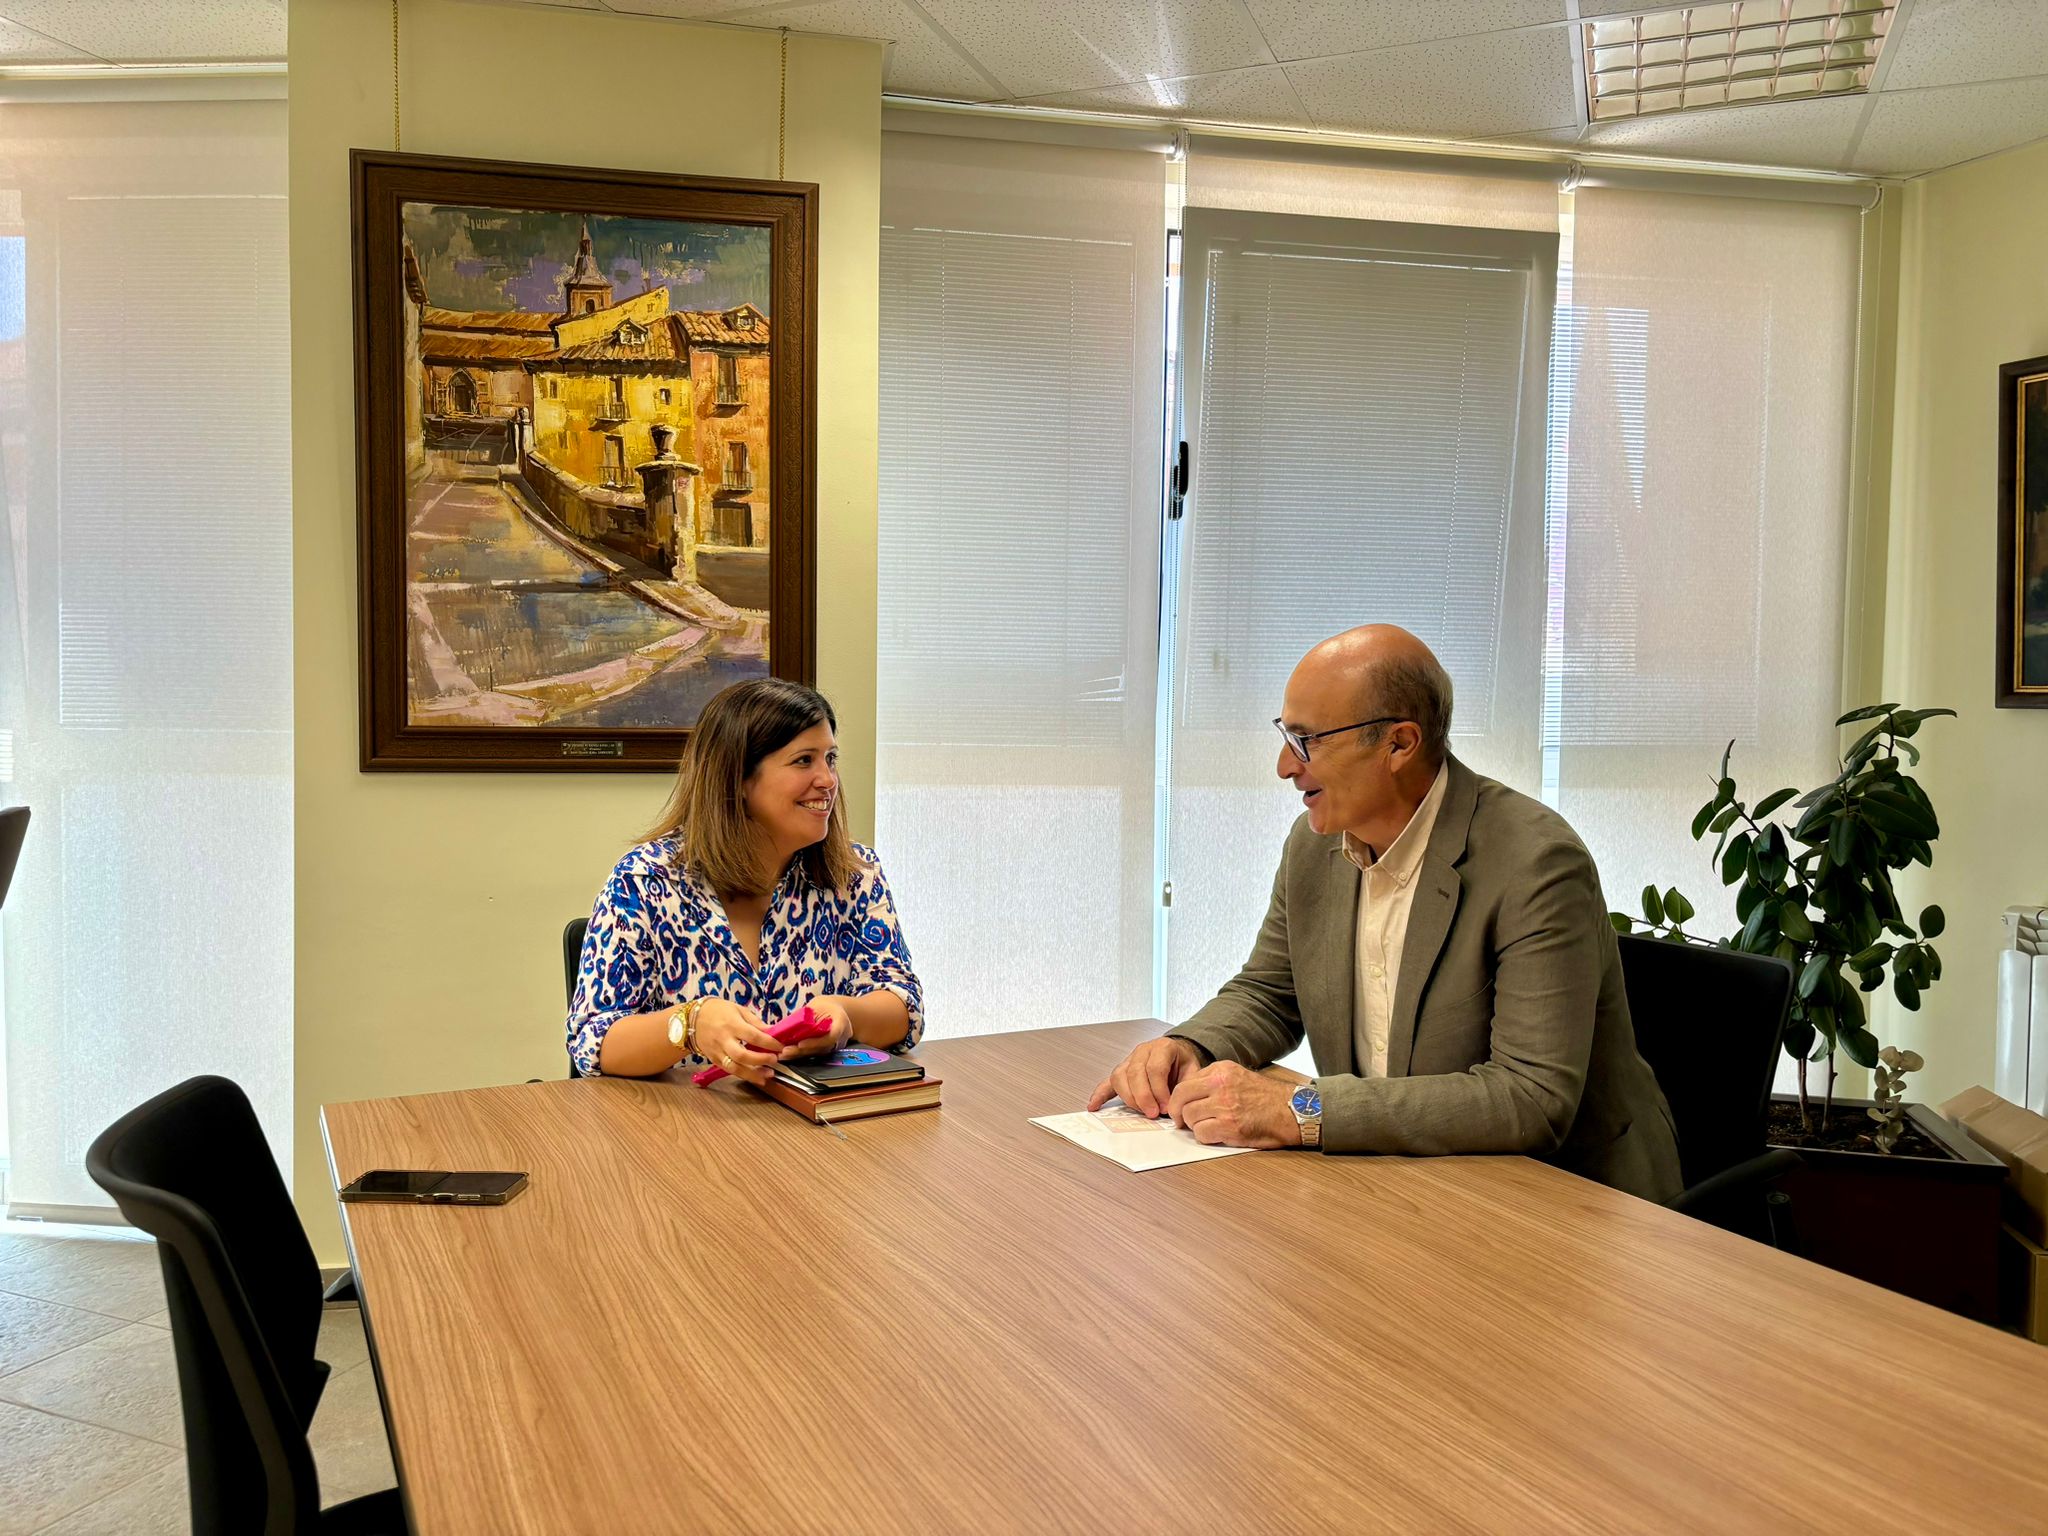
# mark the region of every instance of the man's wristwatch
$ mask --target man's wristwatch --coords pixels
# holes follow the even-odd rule
[[[1289,1102],[1301,1134],[1301,1143],[1304,1148],[1315,1149],[1320,1148],[1322,1131],[1322,1103],[1319,1091],[1314,1085],[1308,1084],[1296,1089]]]

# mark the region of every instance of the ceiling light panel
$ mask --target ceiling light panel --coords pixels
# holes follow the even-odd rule
[[[1731,0],[1592,19],[1582,22],[1589,120],[1595,123],[1679,111],[1855,93],[1867,90],[1898,0]]]

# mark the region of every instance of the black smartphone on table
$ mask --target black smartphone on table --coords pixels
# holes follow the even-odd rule
[[[528,1175],[523,1172],[454,1172],[443,1170],[381,1170],[368,1171],[338,1190],[338,1198],[345,1201],[391,1201],[445,1204],[504,1204],[526,1187]]]

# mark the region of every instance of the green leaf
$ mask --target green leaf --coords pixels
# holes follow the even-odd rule
[[[1746,864],[1752,841],[1752,834],[1746,831],[1736,835],[1730,842],[1721,862],[1721,875],[1724,885],[1733,885],[1739,879]]]
[[[1666,921],[1660,894],[1654,885],[1646,885],[1642,894],[1642,910],[1646,921],[1653,927],[1662,925]]]
[[[1751,913],[1737,942],[1739,948],[1750,953],[1768,953],[1776,945],[1778,934],[1773,919],[1773,902],[1767,900],[1759,903]]]
[[[1920,989],[1905,971],[1895,971],[1893,978],[1893,988],[1895,996],[1901,1005],[1909,1011],[1917,1011],[1919,1006]]]
[[[1710,821],[1715,816],[1718,800],[1704,804],[1694,818],[1691,828],[1691,835],[1694,841],[1701,841]]]
[[[1673,924],[1682,924],[1695,916],[1695,909],[1688,899],[1674,887],[1667,890],[1664,895],[1664,908],[1668,920]]]
[[[1795,1059],[1803,1057],[1812,1049],[1815,1038],[1815,1028],[1809,1023],[1798,1021],[1788,1021],[1782,1039],[1782,1047],[1786,1054]]]
[[[1838,799],[1833,786],[1828,786],[1805,810],[1794,824],[1793,835],[1798,841],[1810,843],[1817,840],[1820,828],[1835,814]]]
[[[1761,820],[1795,797],[1798,792],[1793,788],[1785,788],[1768,795],[1756,807],[1752,814],[1753,819]]]
[[[1752,883],[1745,883],[1738,893],[1736,901],[1736,914],[1739,921],[1746,923],[1758,906],[1765,898],[1765,893],[1761,887]]]
[[[1897,709],[1897,705],[1888,703],[1861,707],[1839,717],[1835,723],[1839,727],[1863,720],[1876,718]]]
[[[1906,795],[1886,787],[1874,787],[1862,797],[1862,810],[1871,822],[1882,830],[1908,839],[1931,840],[1939,835],[1939,824],[1930,811]]]
[[[1728,776],[1728,768],[1735,742],[1732,738],[1726,746],[1717,777],[1722,784],[1727,786],[1722,792],[1724,799],[1733,793],[1732,781]]]
[[[1917,745],[1909,741],[1901,741],[1898,748],[1907,756],[1912,766],[1918,766],[1921,760],[1921,752]]]
[[[1945,916],[1939,905],[1930,905],[1921,912],[1919,920],[1919,928],[1922,935],[1928,939],[1938,938],[1945,928]]]
[[[1834,819],[1830,825],[1827,840],[1828,857],[1838,865],[1847,865],[1853,852],[1855,819],[1851,813],[1845,811]]]
[[[1788,901],[1780,912],[1778,920],[1781,932],[1788,938],[1802,944],[1811,941],[1814,935],[1813,927],[1805,911],[1794,901]]]
[[[1611,927],[1619,934],[1627,934],[1631,932],[1634,926],[1633,919],[1627,915],[1617,911],[1613,911],[1608,914]]]
[[[1881,723],[1872,727],[1856,739],[1844,754],[1845,759],[1855,757],[1861,754],[1866,758],[1874,752],[1878,739],[1885,731],[1885,726]]]
[[[1875,1036],[1860,1024],[1843,1025],[1837,1032],[1837,1042],[1857,1065],[1867,1068],[1875,1066],[1878,1060],[1879,1044]]]
[[[1717,833],[1728,829],[1743,813],[1743,807],[1738,802],[1727,805],[1714,817],[1708,829]]]
[[[1845,1027],[1852,1025],[1860,1027],[1864,1024],[1867,1016],[1861,993],[1850,989],[1844,989],[1837,994],[1837,1005]]]
[[[1881,965],[1890,958],[1893,951],[1891,946],[1881,943],[1874,943],[1851,955],[1847,962],[1850,967],[1862,971]]]
[[[1833,961],[1832,957],[1824,954],[1817,954],[1808,960],[1798,979],[1797,995],[1803,998],[1811,998],[1828,973]]]

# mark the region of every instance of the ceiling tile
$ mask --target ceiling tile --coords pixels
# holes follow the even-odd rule
[[[177,61],[239,61],[283,59],[286,48],[286,0],[0,0],[0,16],[107,61],[142,63]]]
[[[1286,65],[1287,74],[1320,128],[1465,138],[1541,130],[1573,124],[1577,119],[1568,28],[1555,28],[1448,40]]]
[[[1581,140],[1582,147],[1633,151],[1670,157],[1825,170],[1837,169],[1847,153],[1869,98],[1859,93],[1853,96],[1678,112],[1592,124]]]
[[[1895,37],[1886,43],[1893,56],[1883,82],[1886,90],[1916,88],[2048,73],[2048,7],[2039,0],[1917,0]]]
[[[986,101],[1006,94],[998,84],[982,76],[902,0],[816,0],[812,3],[755,8],[721,18],[741,25],[790,28],[799,31],[878,39],[889,43],[884,75],[884,89],[901,94],[944,99]]]
[[[1176,78],[1274,62],[1249,15],[1236,0],[1149,0],[1143,5],[1086,0],[1041,0],[1028,7],[1011,0],[922,0],[927,13],[1016,96],[1032,96],[1079,90],[1150,78]]]
[[[1247,0],[1247,5],[1277,59],[1284,61],[1334,55],[1565,20],[1565,0],[1370,0],[1335,3],[1331,0]]]
[[[1105,111],[1129,110],[1152,116],[1184,117],[1217,122],[1296,128],[1311,128],[1309,117],[1279,66],[1259,66],[1248,69],[1169,80],[1153,80],[1031,99],[1033,104]]]
[[[2048,80],[2036,79],[1880,93],[1850,168],[1863,173],[1906,175],[1932,170],[2048,136]]]
[[[14,22],[0,21],[0,68],[16,64],[56,64],[73,63],[92,65],[102,62],[94,56],[52,40]]]

